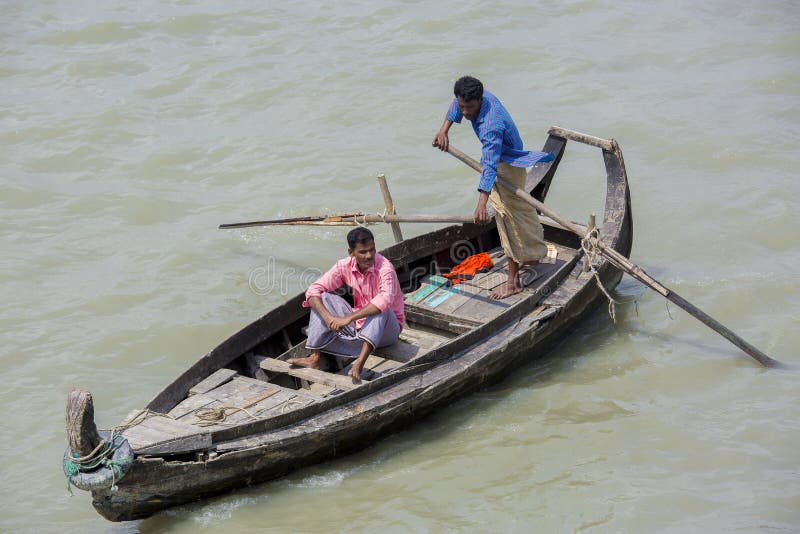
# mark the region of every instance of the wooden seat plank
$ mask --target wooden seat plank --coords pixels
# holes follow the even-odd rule
[[[350,378],[319,370],[300,367],[294,367],[290,364],[284,361],[271,358],[267,358],[261,362],[260,367],[266,371],[283,373],[313,382],[322,383],[346,390],[352,389],[358,386],[358,384],[354,384]]]

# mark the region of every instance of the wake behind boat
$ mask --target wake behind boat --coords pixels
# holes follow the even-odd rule
[[[350,360],[323,353],[324,370],[293,367],[286,360],[309,353],[305,346],[309,310],[301,306],[304,296],[299,294],[233,335],[200,359],[163,390],[145,408],[135,409],[92,454],[106,454],[105,458],[76,458],[75,450],[67,450],[64,469],[75,486],[92,492],[94,506],[101,515],[115,521],[143,518],[163,509],[283,476],[296,469],[356,451],[467,394],[499,380],[523,364],[537,360],[575,327],[577,322],[606,300],[605,293],[617,285],[623,272],[599,255],[590,266],[578,236],[561,224],[542,217],[550,260],[523,274],[524,290],[501,301],[487,296],[506,279],[505,262],[495,225],[457,224],[397,243],[380,252],[395,265],[405,297],[406,324],[397,344],[377,349],[368,359],[357,384],[348,375]],[[524,191],[541,202],[546,197],[569,138],[601,148],[605,165],[607,188],[603,221],[599,229],[605,247],[627,258],[632,246],[632,218],[628,180],[618,143],[553,127],[542,150],[556,155],[552,162],[537,165],[529,170]],[[441,276],[469,255],[483,252],[490,256],[494,267],[454,286]],[[92,433],[94,423],[86,396],[70,405],[74,425]],[[132,459],[123,466],[121,452],[132,451]]]

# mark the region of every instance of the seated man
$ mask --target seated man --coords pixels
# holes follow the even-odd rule
[[[308,287],[303,305],[312,307],[308,330],[307,348],[312,350],[309,357],[289,359],[289,364],[319,369],[321,350],[339,356],[356,358],[348,375],[358,382],[365,362],[375,348],[390,345],[397,341],[404,322],[404,299],[394,267],[386,258],[376,252],[373,234],[367,228],[357,227],[349,232],[347,236],[349,257],[339,260],[326,274]],[[351,288],[354,302],[353,308],[341,296],[330,293],[344,284]]]

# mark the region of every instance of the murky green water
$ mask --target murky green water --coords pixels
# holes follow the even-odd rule
[[[429,146],[448,104],[453,81],[465,72],[478,76],[509,107],[529,148],[540,146],[551,123],[620,141],[631,181],[635,221],[634,261],[766,352],[798,366],[800,307],[796,279],[800,242],[796,226],[800,125],[800,11],[793,2],[678,2],[660,5],[586,0],[552,4],[463,2],[346,4],[168,3],[5,2],[0,17],[0,284],[4,303],[0,315],[4,419],[0,530],[37,532],[280,531],[727,532],[796,531],[800,522],[798,373],[765,371],[719,337],[627,278],[618,289],[624,303],[616,326],[600,310],[540,365],[525,367],[493,389],[473,395],[409,430],[354,456],[294,474],[282,480],[136,523],[113,525],[98,517],[83,492],[70,499],[60,467],[65,395],[75,385],[93,391],[100,426],[114,425],[219,341],[304,287],[314,273],[344,252],[343,229],[217,231],[218,223],[263,218],[383,207],[374,176],[386,172],[399,212],[469,214],[474,206],[477,175]],[[595,151],[571,144],[548,199],[552,206],[579,221],[603,209],[603,163]],[[475,156],[480,152],[470,127],[454,127],[451,142]],[[265,291],[252,289],[252,273],[273,272]],[[389,228],[376,228],[381,245],[392,242]],[[404,227],[407,237],[432,226]]]

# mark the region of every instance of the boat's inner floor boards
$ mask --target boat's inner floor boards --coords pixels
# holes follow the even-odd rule
[[[334,363],[329,371],[291,367],[285,359],[308,355],[304,339],[275,358],[249,353],[247,357],[257,360],[259,369],[254,379],[227,368],[217,370],[191,389],[188,396],[171,410],[167,417],[157,417],[124,431],[135,450],[151,447],[153,443],[213,431],[255,419],[265,419],[294,410],[358,386],[348,375],[352,360],[328,355],[329,361]],[[500,248],[490,251],[494,264],[493,268],[455,286],[443,285],[440,277],[432,277],[412,293],[406,295],[406,309],[434,315],[444,318],[444,325],[458,323],[477,325],[487,322],[536,291],[547,278],[573,258],[579,251],[556,245],[557,257],[553,263],[542,263],[535,267],[536,276],[520,293],[499,301],[488,298],[489,293],[507,279],[506,260]],[[368,359],[362,372],[362,381],[373,380],[435,349],[456,337],[457,333],[417,322],[413,318],[405,325],[398,342],[391,346],[377,349]],[[213,409],[224,412],[224,418],[215,424],[202,420],[198,415]]]
[[[228,382],[208,392],[190,396],[170,411],[169,415],[180,422],[196,425],[202,421],[198,416],[198,410],[224,409],[225,417],[221,424],[202,427],[208,430],[214,430],[249,420],[253,417],[265,418],[307,405],[322,397],[309,390],[295,390],[237,374]]]
[[[140,450],[151,446],[157,443],[169,443],[168,448],[176,451],[187,450],[197,450],[203,446],[211,444],[210,434],[205,433],[201,428],[163,416],[149,416],[130,428],[125,429],[122,433],[134,450]],[[125,424],[141,416],[141,410],[133,410],[124,420]]]
[[[453,321],[465,320],[483,323],[488,322],[513,305],[529,297],[538,290],[545,280],[577,255],[577,250],[550,244],[557,253],[553,263],[541,263],[533,267],[524,267],[520,275],[526,285],[523,291],[501,300],[490,299],[489,296],[493,289],[503,284],[507,279],[507,259],[499,248],[489,252],[495,266],[486,272],[477,274],[471,279],[452,286],[441,285],[439,277],[433,277],[414,292],[406,297],[406,308],[415,307],[423,311],[432,310],[449,318]]]

